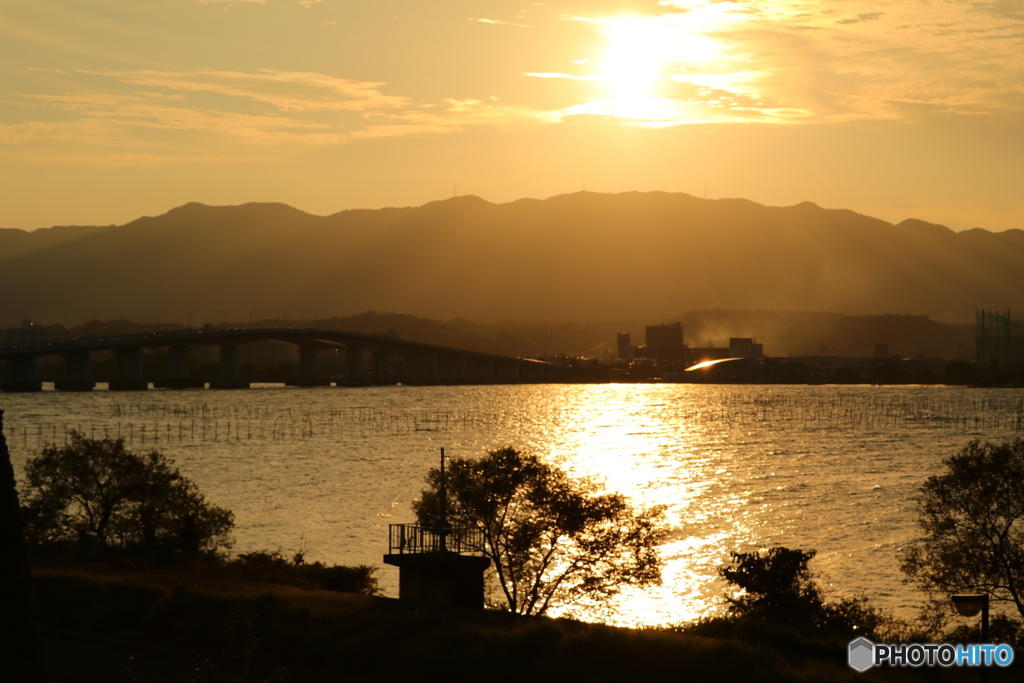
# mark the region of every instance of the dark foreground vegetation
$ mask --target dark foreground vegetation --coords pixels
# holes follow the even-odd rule
[[[808,566],[815,552],[784,548],[734,554],[720,574],[733,588],[722,615],[672,628],[630,629],[518,614],[511,599],[507,611],[444,609],[378,597],[373,567],[330,566],[276,550],[227,555],[232,514],[211,504],[159,453],[141,455],[125,450],[123,442],[75,437],[64,448],[50,447],[30,463],[21,513],[27,517],[28,545],[19,527],[14,483],[0,423],[0,462],[4,467],[4,601],[3,625],[24,637],[4,641],[4,663],[24,659],[33,672],[12,679],[28,681],[207,681],[211,683],[365,680],[607,681],[661,679],[744,681],[955,680],[964,672],[935,669],[872,669],[863,677],[847,667],[847,646],[858,635],[878,643],[981,642],[977,626],[949,620],[948,592],[978,591],[1019,610],[1024,480],[1024,441],[998,446],[974,442],[945,461],[947,471],[926,481],[918,501],[923,540],[902,558],[909,578],[934,595],[930,619],[903,622],[875,609],[863,598],[828,599]],[[629,511],[621,500],[563,481],[561,473],[508,448],[475,462],[451,461],[451,513],[457,518],[514,498],[527,510],[502,532],[521,545],[519,556],[497,545],[489,550],[515,574],[535,564],[536,530],[553,533],[542,518],[553,515],[570,529],[589,531],[574,542],[602,552],[606,517],[619,526],[646,519],[636,552],[653,546],[659,511]],[[1021,621],[996,613],[989,640],[1024,648]],[[432,471],[418,509],[426,524],[434,514],[437,473]],[[43,657],[31,652],[36,625],[42,640],[48,674],[40,674]],[[993,673],[993,683],[1021,674],[1020,665]],[[582,574],[597,596],[612,590]],[[34,589],[29,589],[26,557],[33,557]],[[35,606],[16,598],[35,594]]]
[[[625,681],[658,678],[665,680],[829,681],[856,680],[845,666],[844,642],[808,654],[779,652],[767,645],[735,640],[698,638],[666,630],[634,630],[555,619],[516,616],[498,611],[464,612],[411,608],[388,598],[368,598],[350,605],[325,601],[314,607],[268,589],[265,595],[248,596],[222,592],[177,590],[133,579],[112,579],[76,573],[42,571],[36,579],[41,627],[49,645],[53,681],[120,681],[129,656],[134,656],[138,681],[192,681],[198,668],[203,681],[485,680],[494,681]],[[61,656],[69,640],[91,643],[90,657],[82,657],[74,673]],[[87,660],[96,673],[86,673]]]
[[[834,628],[815,628],[800,620],[772,620],[761,615],[733,613],[676,628],[631,629],[542,617],[525,617],[498,611],[445,610],[406,604],[394,599],[305,590],[288,591],[276,586],[239,581],[208,584],[179,576],[189,587],[175,586],[175,578],[139,572],[119,576],[93,571],[36,569],[39,622],[46,642],[52,682],[121,681],[131,656],[137,681],[272,682],[309,681],[471,681],[617,681],[654,680],[723,681],[958,681],[957,672],[934,669],[874,669],[860,676],[847,667],[848,617],[830,610]],[[906,642],[932,642],[933,636],[922,627],[901,633]],[[877,620],[864,634],[880,639],[899,634]],[[993,675],[993,683],[1020,676],[1019,666]],[[978,634],[966,629],[955,642],[979,642]]]

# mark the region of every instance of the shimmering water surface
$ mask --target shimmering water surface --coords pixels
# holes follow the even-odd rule
[[[721,610],[724,584],[716,575],[730,553],[780,545],[819,551],[813,566],[837,595],[867,594],[874,604],[910,617],[923,598],[903,583],[896,555],[901,546],[916,536],[913,496],[925,477],[941,472],[941,460],[975,438],[1002,442],[1023,434],[1024,391],[932,387],[645,385],[533,385],[446,387],[315,388],[258,387],[247,391],[175,391],[6,394],[0,399],[16,471],[46,442],[63,443],[66,428],[97,436],[122,436],[137,450],[156,448],[173,457],[184,474],[197,482],[210,501],[236,512],[235,550],[280,549],[333,563],[377,565],[385,593],[397,595],[397,570],[382,564],[389,523],[413,522],[410,506],[443,445],[452,456],[479,456],[487,450],[508,445],[538,453],[577,476],[595,478],[641,505],[666,505],[671,531],[661,551],[666,562],[662,586],[620,596],[608,612],[575,615],[632,624],[676,623]]]

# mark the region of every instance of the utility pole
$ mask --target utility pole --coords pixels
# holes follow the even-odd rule
[[[440,468],[440,488],[439,492],[440,504],[440,519],[438,531],[440,539],[440,552],[447,552],[447,541],[450,529],[448,521],[447,489],[446,482],[445,455],[445,450],[442,446],[440,450],[441,467]]]

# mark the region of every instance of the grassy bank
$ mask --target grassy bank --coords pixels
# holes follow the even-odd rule
[[[112,577],[52,570],[35,572],[41,628],[51,647],[51,660],[68,652],[74,643],[90,644],[95,667],[108,666],[116,668],[105,680],[121,680],[128,656],[147,666],[150,674],[138,673],[138,681],[190,680],[192,670],[201,669],[203,681],[470,680],[507,681],[640,680],[652,677],[693,680],[821,681],[856,680],[843,661],[811,657],[797,660],[762,645],[696,637],[660,630],[637,630],[542,618],[520,618],[496,612],[457,612],[408,607],[396,600],[357,595],[355,600],[318,600],[322,593],[284,590],[240,582],[237,587],[173,587],[164,579]],[[89,672],[88,657],[80,655],[73,680],[104,680],[104,672]]]

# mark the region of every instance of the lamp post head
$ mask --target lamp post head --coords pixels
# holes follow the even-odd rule
[[[983,610],[989,600],[989,596],[983,593],[981,594],[962,594],[952,595],[951,599],[959,614],[966,617],[973,617]]]

